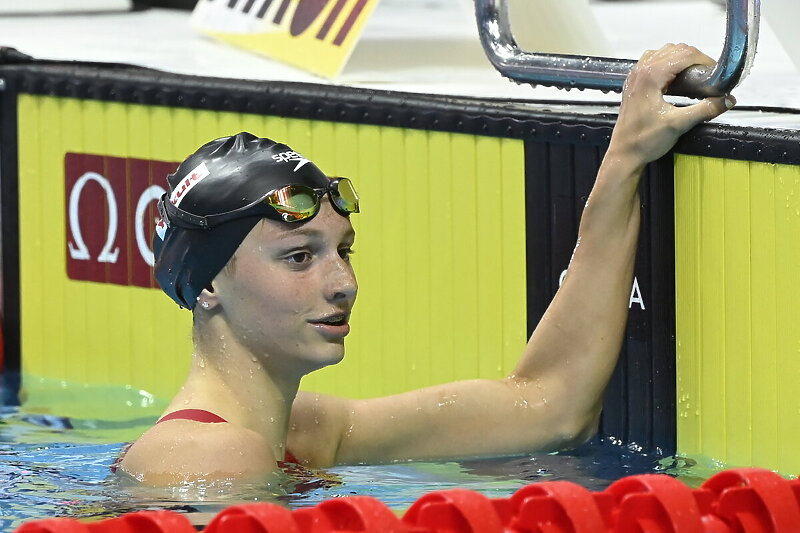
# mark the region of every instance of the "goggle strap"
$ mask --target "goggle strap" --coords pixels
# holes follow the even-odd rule
[[[158,203],[159,215],[167,225],[175,225],[187,229],[209,229],[226,221],[248,215],[243,214],[260,205],[268,205],[272,211],[277,214],[280,219],[287,222],[294,222],[309,219],[318,213],[320,205],[320,198],[328,193],[331,204],[338,213],[344,216],[359,212],[357,194],[355,204],[351,209],[338,191],[339,183],[348,178],[335,178],[329,183],[328,187],[316,189],[303,185],[290,185],[271,191],[256,203],[226,213],[204,216],[192,214],[173,205],[168,198],[168,193],[163,194]],[[270,198],[275,196],[277,192],[287,187],[299,187],[312,191],[315,202],[314,206],[309,209],[293,212],[284,205],[271,203]]]
[[[188,229],[208,229],[210,225],[207,217],[193,214],[183,210],[173,205],[167,197],[167,192],[161,198],[158,205],[159,213],[163,220],[169,225],[173,224]]]

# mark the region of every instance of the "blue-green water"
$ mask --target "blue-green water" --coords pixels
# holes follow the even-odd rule
[[[375,496],[393,508],[403,510],[426,492],[457,487],[472,489],[493,497],[506,497],[522,486],[538,481],[565,480],[576,482],[592,490],[601,490],[618,478],[634,474],[660,472],[671,474],[694,486],[719,469],[719,465],[680,458],[667,458],[639,453],[630,448],[607,442],[595,442],[570,452],[519,457],[433,463],[400,463],[387,465],[338,467],[310,473],[304,480],[288,477],[281,486],[249,486],[225,484],[217,486],[184,486],[169,490],[147,488],[110,474],[109,467],[124,444],[132,440],[153,423],[162,406],[135,391],[118,394],[119,409],[113,403],[96,399],[108,396],[108,391],[84,390],[79,395],[90,400],[81,410],[89,415],[100,413],[105,416],[60,416],[31,401],[20,407],[0,407],[0,531],[11,531],[26,520],[61,516],[83,518],[109,517],[141,509],[169,509],[189,513],[214,513],[229,505],[245,502],[272,501],[292,508],[314,505],[326,499],[357,494]],[[66,411],[76,411],[73,400],[59,398]]]

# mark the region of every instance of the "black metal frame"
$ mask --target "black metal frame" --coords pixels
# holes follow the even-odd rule
[[[488,59],[501,74],[517,82],[566,88],[596,89],[621,92],[626,77],[635,64],[636,60],[529,52],[522,51],[514,39],[506,0],[474,0],[477,24],[482,45]],[[760,0],[727,0],[727,16],[725,40],[721,55],[714,67],[695,65],[680,74],[668,89],[668,94],[695,97],[717,96],[730,93],[748,72],[754,58],[758,40],[760,17]]]

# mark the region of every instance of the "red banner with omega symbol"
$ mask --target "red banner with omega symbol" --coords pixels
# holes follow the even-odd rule
[[[165,191],[167,174],[174,172],[179,163],[68,152],[65,157],[66,246],[67,274],[69,279],[145,287],[158,287],[152,275],[153,255],[151,242],[157,216],[156,201]]]

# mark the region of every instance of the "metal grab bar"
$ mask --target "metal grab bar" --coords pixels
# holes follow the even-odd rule
[[[625,59],[553,54],[533,53],[521,51],[512,34],[506,0],[475,0],[476,17],[481,41],[486,55],[497,70],[504,76],[516,82],[567,88],[594,89],[621,92],[626,77],[637,61]],[[760,19],[760,0],[727,0],[727,27],[725,43],[716,67],[694,66],[681,73],[668,90],[668,94],[698,98],[728,94],[748,73],[756,52]]]

